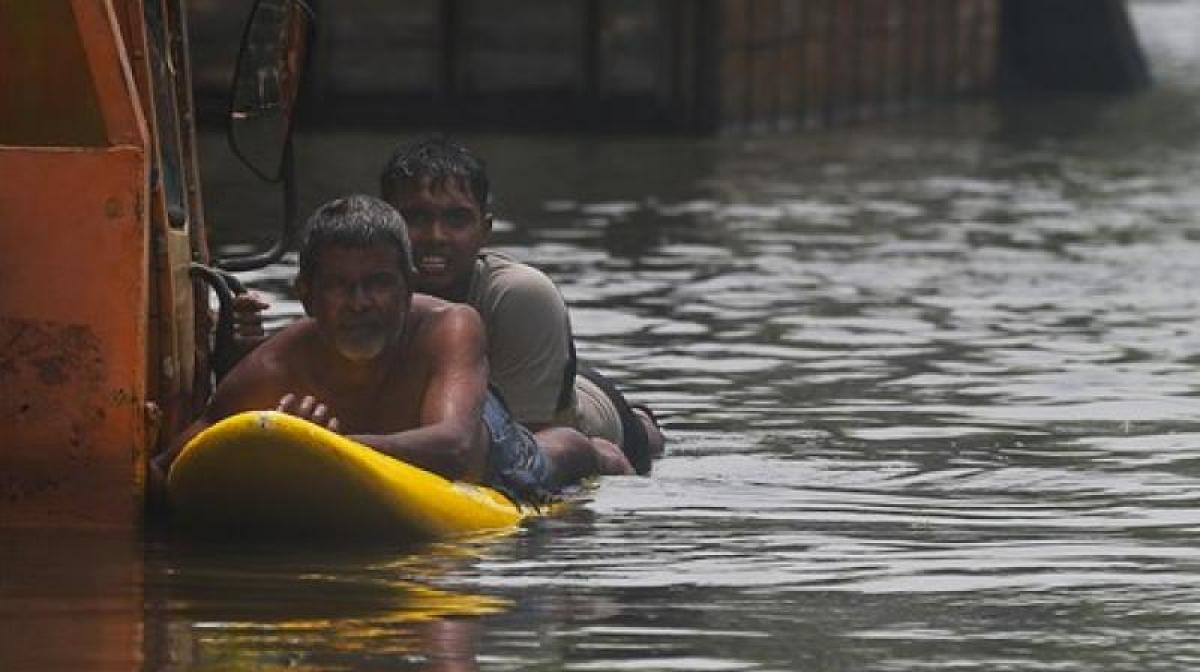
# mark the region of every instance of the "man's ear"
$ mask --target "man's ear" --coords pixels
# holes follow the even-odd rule
[[[482,218],[481,225],[483,236],[483,241],[486,243],[490,238],[493,228],[493,215],[489,212],[485,212]]]
[[[293,282],[293,289],[303,306],[306,314],[311,317],[313,315],[311,307],[311,287],[307,281],[298,275]]]

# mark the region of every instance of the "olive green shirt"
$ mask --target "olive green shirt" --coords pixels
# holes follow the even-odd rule
[[[566,303],[555,285],[544,273],[498,252],[486,250],[479,255],[466,301],[479,312],[486,329],[491,382],[498,388],[515,419],[522,424],[572,426],[590,436],[602,436],[619,444],[621,439],[620,420],[610,399],[582,377],[568,377],[575,369],[570,318]]]

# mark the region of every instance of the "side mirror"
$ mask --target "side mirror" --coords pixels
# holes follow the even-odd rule
[[[315,18],[311,7],[303,0],[257,0],[245,28],[231,93],[228,131],[230,144],[235,154],[259,177],[270,182],[282,182],[283,218],[281,235],[268,250],[253,254],[216,260],[214,265],[222,271],[239,272],[265,267],[282,259],[293,236],[297,216],[298,202],[291,146],[292,125],[309,44],[312,40]]]
[[[257,0],[244,32],[232,89],[229,117],[229,139],[234,152],[256,174],[264,180],[276,182],[284,178],[292,124],[307,52],[312,35],[313,12],[304,0]]]

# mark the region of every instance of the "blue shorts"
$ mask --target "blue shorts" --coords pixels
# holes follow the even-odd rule
[[[529,430],[515,421],[497,393],[489,389],[483,408],[483,420],[488,430],[490,442],[487,469],[483,483],[496,489],[515,501],[530,503],[541,503],[553,498],[550,463],[543,450]]]

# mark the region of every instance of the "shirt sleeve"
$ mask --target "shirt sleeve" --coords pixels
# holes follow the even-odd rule
[[[570,341],[572,337],[568,310],[564,300],[553,282],[543,273],[531,267],[518,264],[510,267],[497,279],[493,305],[487,313],[488,351],[491,381],[500,389],[514,417],[523,424],[553,423],[571,357]]]

